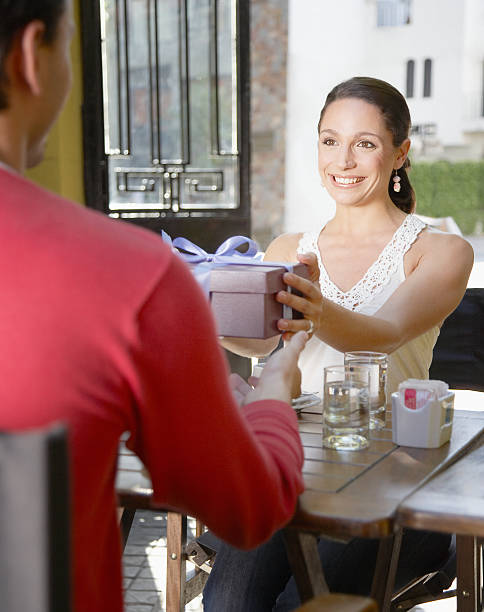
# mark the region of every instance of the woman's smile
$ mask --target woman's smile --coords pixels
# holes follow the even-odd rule
[[[363,176],[352,176],[338,175],[330,174],[330,177],[333,183],[339,187],[346,188],[350,188],[355,186],[364,181],[367,178]]]

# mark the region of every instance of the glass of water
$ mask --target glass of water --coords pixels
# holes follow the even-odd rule
[[[369,391],[370,413],[370,429],[379,430],[385,428],[386,390],[386,384],[388,361],[388,357],[386,353],[367,351],[355,351],[344,353],[344,363],[367,367],[370,373],[370,387]]]
[[[324,367],[323,431],[323,446],[338,450],[359,450],[365,448],[369,445],[369,372],[367,367],[347,364]]]

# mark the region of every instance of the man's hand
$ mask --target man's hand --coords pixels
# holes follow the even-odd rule
[[[246,397],[249,392],[253,390],[253,387],[249,384],[239,375],[235,373],[231,373],[229,377],[229,383],[233,394],[235,399],[239,406],[245,405],[246,401]]]
[[[300,395],[300,372],[297,366],[298,358],[308,339],[308,334],[305,332],[298,332],[292,337],[290,342],[283,348],[277,351],[269,358],[264,367],[256,387],[248,392],[245,396],[243,403],[247,403],[267,399],[272,399],[284,401],[290,403],[292,397]]]

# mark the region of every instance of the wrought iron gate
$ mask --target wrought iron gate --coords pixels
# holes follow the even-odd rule
[[[183,235],[195,240],[207,248],[213,248],[229,235],[250,233],[249,170],[249,82],[248,0],[97,0],[82,3],[83,35],[85,184],[87,204],[103,211],[110,216],[126,220],[157,230],[164,229],[174,236]]]

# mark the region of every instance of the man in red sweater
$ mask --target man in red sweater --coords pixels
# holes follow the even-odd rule
[[[28,429],[60,420],[69,424],[73,501],[73,574],[75,611],[80,612],[122,612],[120,543],[116,515],[115,472],[119,435],[129,430],[131,445],[149,470],[158,503],[198,517],[223,539],[244,549],[258,545],[289,520],[303,486],[301,472],[303,457],[294,412],[288,404],[290,386],[299,353],[308,337],[301,333],[265,367],[259,386],[248,394],[243,408],[238,407],[230,389],[226,363],[220,349],[207,302],[185,265],[153,234],[76,205],[42,189],[22,177],[24,169],[41,161],[47,135],[66,97],[71,81],[69,45],[73,30],[71,0],[0,0],[0,255],[2,263],[0,313],[0,372],[0,429]],[[203,456],[203,473],[199,468],[199,456]]]

